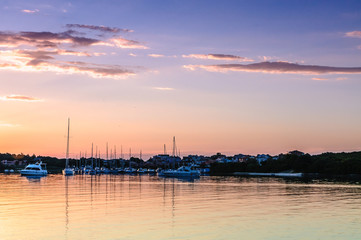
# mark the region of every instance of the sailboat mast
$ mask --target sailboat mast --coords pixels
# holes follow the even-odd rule
[[[108,141],[106,144],[106,157],[108,161]]]
[[[95,163],[95,167],[99,166],[97,165],[98,163],[97,158],[98,160],[98,148],[96,144],[96,152]]]
[[[91,157],[91,163],[93,169],[93,142],[92,144]]]
[[[69,162],[69,133],[70,129],[69,131],[70,127],[70,118],[68,118],[68,124],[67,139],[67,143],[66,158],[66,168],[68,168]]]
[[[176,148],[175,135],[173,138],[173,153],[172,151],[173,158],[175,156],[176,152]]]

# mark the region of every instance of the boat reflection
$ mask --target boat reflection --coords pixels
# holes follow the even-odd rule
[[[47,177],[45,176],[32,176],[26,175],[28,176],[23,175],[22,177],[24,177],[30,182],[40,182],[41,178]]]
[[[173,177],[167,176],[157,176],[161,179],[175,179],[181,182],[195,182],[195,180],[199,180],[200,178],[199,176],[195,177],[191,177],[177,176],[171,176]]]
[[[69,207],[68,184],[68,177],[72,175],[66,175],[64,176],[65,178],[65,235],[66,239],[68,239],[69,223]]]

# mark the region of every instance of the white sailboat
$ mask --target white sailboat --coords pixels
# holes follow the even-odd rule
[[[70,175],[74,175],[74,171],[73,169],[69,167],[69,136],[70,122],[70,118],[68,118],[68,126],[67,139],[67,143],[66,160],[65,169],[63,169],[63,175],[69,176]]]

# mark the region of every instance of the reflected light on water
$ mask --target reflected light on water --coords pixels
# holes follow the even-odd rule
[[[281,179],[267,178],[202,177],[193,181],[162,178],[155,176],[106,175],[100,176],[79,175],[67,177],[60,175],[51,175],[41,178],[28,178],[15,175],[0,175],[0,239],[242,239],[359,239],[361,219],[361,185],[325,182],[321,183],[310,183],[287,181]]]

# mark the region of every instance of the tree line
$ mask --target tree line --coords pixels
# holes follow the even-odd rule
[[[218,163],[218,162],[211,164],[211,174],[219,175],[230,174],[237,172],[259,172],[266,173],[285,172],[285,171],[301,173],[314,173],[335,175],[356,174],[361,174],[361,152],[341,153],[328,153],[330,152],[317,155],[303,154],[304,155],[288,154],[281,154],[277,160],[271,158],[260,163],[255,159],[249,159],[243,162],[231,163]]]

